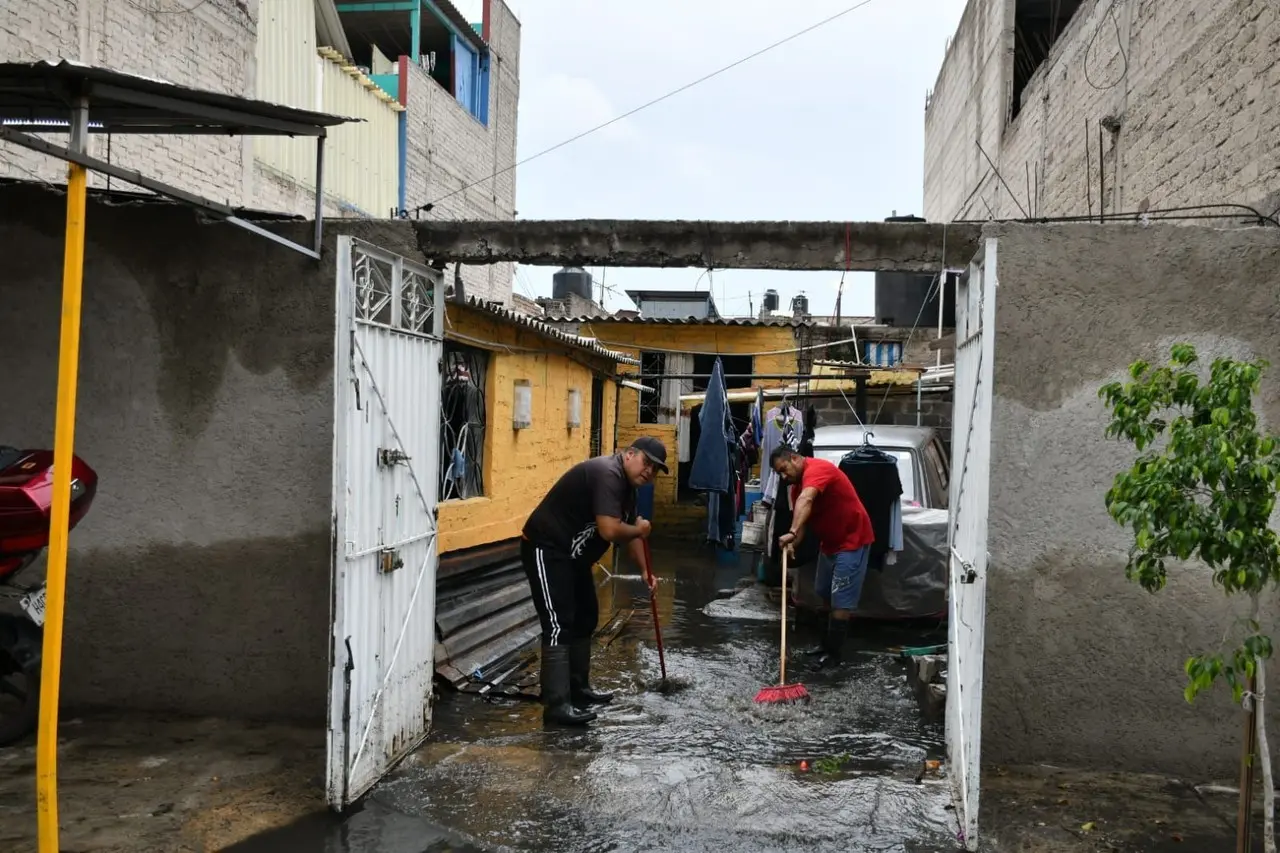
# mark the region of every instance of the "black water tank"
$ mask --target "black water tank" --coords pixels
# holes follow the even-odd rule
[[[793,313],[802,316],[809,316],[809,300],[805,294],[801,293],[793,297],[791,301],[791,306]]]
[[[593,280],[590,273],[579,267],[565,267],[553,275],[553,291],[552,298],[557,299],[566,299],[572,293],[589,300],[593,299]]]
[[[771,312],[776,312],[780,304],[780,299],[777,290],[771,288],[764,291],[763,306],[764,310]]]
[[[939,295],[942,301],[942,325],[952,329],[955,325],[955,275],[948,276],[944,287],[935,289],[936,273],[875,272],[875,323],[909,328],[915,325],[925,328],[937,328]],[[913,216],[894,216],[886,218],[885,222],[924,223],[924,218]]]

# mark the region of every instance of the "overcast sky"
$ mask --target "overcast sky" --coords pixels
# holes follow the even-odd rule
[[[923,105],[964,7],[964,0],[871,0],[866,6],[607,128],[519,167],[516,207],[520,218],[612,218],[865,221],[922,211]],[[851,7],[857,0],[675,0],[508,0],[522,24],[521,74],[518,155],[522,160]],[[839,273],[617,269],[604,271],[609,308],[632,307],[623,290],[712,288],[723,314],[745,314],[767,286],[779,290],[784,311],[792,295],[804,290],[814,313],[833,313]],[[843,315],[873,314],[872,275],[851,274],[846,280]],[[515,292],[550,296],[553,267],[520,267]],[[480,21],[480,0],[453,0],[469,19]]]

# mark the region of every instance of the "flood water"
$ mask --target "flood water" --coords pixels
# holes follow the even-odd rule
[[[596,688],[616,691],[615,700],[587,730],[543,730],[538,704],[514,700],[486,701],[475,696],[445,694],[435,706],[432,739],[372,793],[378,808],[436,824],[469,839],[476,849],[594,853],[633,851],[926,851],[955,849],[955,826],[946,779],[920,772],[926,759],[944,759],[942,723],[924,721],[900,659],[875,649],[944,641],[945,631],[873,631],[854,642],[867,651],[851,655],[841,668],[814,673],[794,654],[789,681],[804,682],[813,700],[805,706],[755,705],[755,693],[778,679],[778,620],[712,618],[702,608],[741,578],[743,570],[701,554],[656,553],[663,634],[671,683],[683,689],[662,693],[646,587],[636,578],[616,577],[601,588],[602,624],[615,609],[635,609],[631,621],[606,647],[596,646],[592,675]],[[815,632],[799,628],[792,647],[812,643]]]

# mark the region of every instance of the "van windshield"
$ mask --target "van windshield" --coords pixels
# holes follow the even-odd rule
[[[919,499],[915,491],[914,465],[912,456],[909,450],[881,446],[877,446],[878,449],[894,457],[897,461],[899,475],[903,489],[902,502],[908,506],[920,506]],[[816,458],[820,458],[838,465],[844,456],[857,448],[853,447],[827,447],[814,447],[814,454]]]

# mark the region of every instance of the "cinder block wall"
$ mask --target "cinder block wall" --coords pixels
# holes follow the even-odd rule
[[[490,39],[492,52],[488,127],[479,122],[423,69],[411,62],[408,95],[407,207],[411,209],[430,202],[436,206],[421,215],[426,218],[500,220],[514,219],[516,207],[516,146],[519,92],[520,24],[503,1],[493,0]],[[463,267],[463,279],[468,295],[509,303],[515,265],[503,263]],[[453,281],[453,265],[448,266],[445,277]]]
[[[1174,342],[1194,343],[1206,363],[1218,356],[1268,359],[1273,366],[1265,376],[1257,408],[1270,431],[1280,431],[1280,345],[1274,322],[1280,306],[1280,229],[1214,230],[1202,227],[1118,226],[988,227],[998,239],[993,417],[982,756],[985,764],[1037,762],[1177,774],[1190,781],[1232,777],[1239,756],[1242,718],[1222,687],[1188,705],[1183,698],[1185,657],[1218,649],[1230,620],[1248,605],[1228,606],[1203,565],[1171,566],[1169,587],[1152,596],[1123,576],[1130,536],[1108,517],[1103,497],[1115,475],[1133,462],[1130,446],[1104,439],[1105,410],[1096,393],[1101,385],[1124,377],[1127,366],[1139,357],[1162,364]],[[1280,725],[1277,703],[1268,701],[1270,730]],[[1271,602],[1264,610],[1269,630],[1276,631]]]
[[[88,0],[14,0],[0,4],[0,58],[9,63],[67,59],[239,96],[253,96],[255,85],[255,52],[258,4],[235,0],[207,0],[186,13],[160,12],[155,2],[92,2]],[[142,171],[145,175],[231,204],[252,204],[246,185],[252,160],[242,138],[207,136],[104,136],[91,136],[91,153],[118,165]],[[60,160],[0,142],[0,176],[65,183],[67,166]],[[55,144],[66,144],[65,133],[46,135]],[[103,176],[91,176],[92,186],[106,185]],[[116,188],[137,189],[114,180]]]
[[[1134,211],[1145,199],[1151,208],[1228,203],[1258,205],[1271,198],[1268,214],[1280,204],[1273,196],[1280,188],[1280,23],[1275,5],[1267,0],[1183,0],[1179,2],[1113,3],[1108,0],[1086,0],[1023,93],[1021,113],[1009,123],[1015,0],[970,0],[934,87],[925,118],[925,216],[932,221],[1021,217],[1034,206],[1042,216],[1082,215],[1100,210],[1098,121],[1111,115],[1121,121],[1118,133],[1103,132],[1101,159],[1106,185],[1105,211]],[[1004,182],[992,171],[987,155],[996,163]]]

